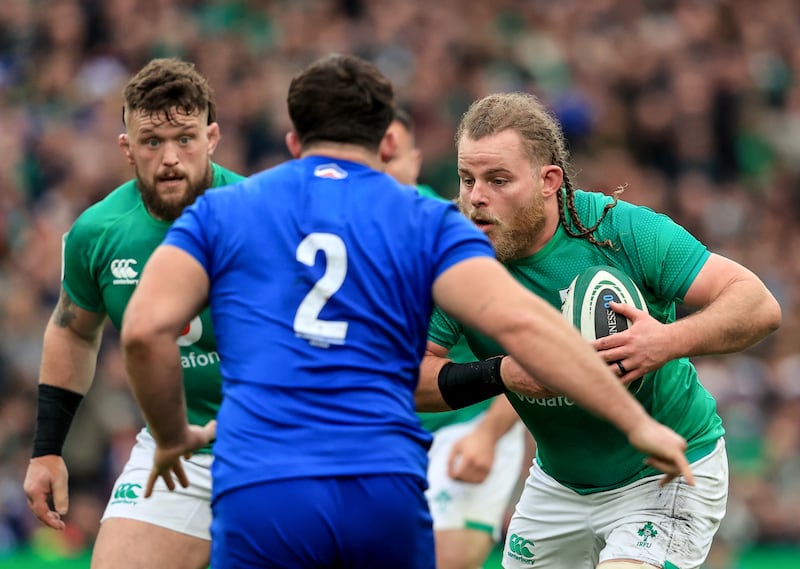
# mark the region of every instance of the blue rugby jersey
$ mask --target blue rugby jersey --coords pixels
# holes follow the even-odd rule
[[[210,305],[224,380],[213,470],[215,495],[254,483],[287,478],[395,473],[414,474],[425,480],[430,435],[421,428],[412,400],[432,309],[431,286],[437,277],[453,265],[472,256],[495,256],[487,239],[449,203],[423,198],[386,175],[361,164],[312,155],[269,169],[232,186],[207,192],[174,223],[164,242],[182,248],[198,260],[208,273],[211,282]]]

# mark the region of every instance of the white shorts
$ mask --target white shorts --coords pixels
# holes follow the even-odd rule
[[[691,487],[681,479],[660,487],[660,476],[645,478],[622,488],[588,495],[580,495],[563,486],[542,471],[535,461],[509,526],[503,553],[502,566],[507,569],[527,568],[546,569],[594,569],[599,562],[614,559],[632,559],[664,568],[694,569],[700,567],[708,554],[713,538],[725,513],[728,490],[728,464],[724,441],[720,438],[714,451],[692,464],[696,485]]]
[[[169,491],[162,479],[157,481],[153,494],[148,498],[144,498],[143,494],[153,463],[153,457],[156,446],[151,435],[144,428],[138,435],[129,459],[115,483],[112,493],[101,521],[114,517],[132,519],[146,522],[192,536],[210,541],[211,507],[211,475],[210,468],[214,457],[209,454],[196,454],[188,460],[180,459],[189,481],[189,488],[184,488],[177,483],[174,491]]]
[[[497,442],[493,466],[484,482],[479,484],[468,483],[454,480],[448,476],[448,463],[453,444],[472,431],[483,418],[482,414],[470,421],[446,426],[434,432],[433,443],[429,451],[428,481],[429,485],[426,496],[433,520],[434,530],[451,529],[477,529],[490,533],[495,541],[499,541],[509,501],[519,479],[524,455],[524,426],[519,421]]]

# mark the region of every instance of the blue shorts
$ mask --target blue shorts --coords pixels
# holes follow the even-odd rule
[[[233,490],[216,497],[213,506],[211,567],[218,569],[284,568],[289,569],[315,568],[368,569],[435,569],[434,543],[432,521],[424,495],[425,480],[409,475],[372,475],[368,476],[290,479],[264,483]]]

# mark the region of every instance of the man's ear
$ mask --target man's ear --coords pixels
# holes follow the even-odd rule
[[[394,132],[389,128],[382,139],[378,148],[380,160],[384,164],[390,161],[396,154],[398,146],[398,142]]]
[[[296,131],[291,130],[286,133],[285,138],[285,143],[289,152],[292,157],[297,158],[301,157],[302,151],[302,145]]]
[[[218,122],[214,122],[209,124],[207,128],[208,146],[208,155],[212,156],[218,144],[221,139],[221,134]]]
[[[129,140],[127,133],[121,133],[118,138],[118,144],[123,153],[127,160],[130,165],[135,165],[135,162],[133,158],[131,153]]]
[[[554,165],[547,165],[540,168],[540,174],[543,184],[542,192],[544,197],[548,197],[555,194],[562,186],[563,182],[563,171],[561,167]]]

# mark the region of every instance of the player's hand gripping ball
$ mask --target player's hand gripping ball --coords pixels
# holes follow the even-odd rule
[[[628,275],[616,268],[609,266],[592,266],[576,276],[569,287],[562,306],[562,313],[580,332],[583,337],[591,341],[627,330],[633,324],[627,318],[613,311],[609,306],[609,302],[626,303],[648,313],[648,308],[640,290]],[[629,384],[629,388],[637,391],[641,386],[641,378]]]

